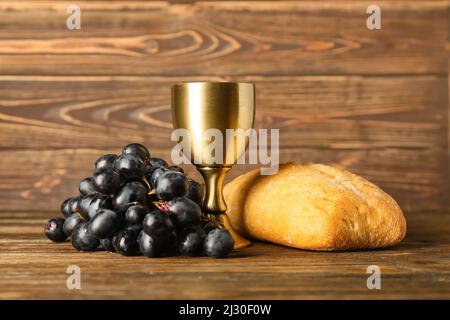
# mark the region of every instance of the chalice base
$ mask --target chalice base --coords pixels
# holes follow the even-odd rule
[[[228,217],[225,213],[222,213],[218,214],[210,214],[209,216],[212,220],[216,220],[226,228],[230,233],[234,241],[234,250],[240,249],[248,247],[252,245],[252,242],[241,236],[235,231],[230,222]]]

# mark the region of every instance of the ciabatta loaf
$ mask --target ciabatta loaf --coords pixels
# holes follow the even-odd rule
[[[302,165],[294,163],[281,165],[278,173],[270,176],[260,175],[260,171],[256,169],[236,178],[224,187],[224,197],[228,207],[228,214],[232,224],[240,233],[257,239],[297,248],[316,250],[342,250],[389,247],[398,243],[404,238],[406,231],[406,222],[401,209],[393,198],[372,183],[361,177],[344,170],[321,164]]]

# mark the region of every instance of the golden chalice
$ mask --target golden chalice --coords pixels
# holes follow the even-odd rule
[[[172,116],[174,129],[186,129],[190,134],[190,155],[185,155],[196,167],[204,179],[206,190],[203,210],[213,219],[221,223],[231,234],[234,240],[234,248],[237,249],[249,246],[251,242],[237,234],[231,225],[226,213],[227,208],[222,193],[223,182],[226,175],[231,168],[244,153],[247,148],[249,140],[247,136],[242,144],[236,138],[226,139],[230,129],[236,130],[240,129],[246,131],[253,127],[255,110],[255,88],[253,84],[245,83],[221,82],[191,82],[178,84],[172,86]],[[217,137],[211,138],[211,132],[215,134],[219,133],[222,137],[221,150],[212,149],[211,144]]]

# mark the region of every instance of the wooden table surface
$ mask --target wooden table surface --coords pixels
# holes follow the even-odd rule
[[[0,221],[0,298],[51,299],[269,299],[367,299],[428,298],[433,299],[450,298],[450,212],[423,211],[408,213],[408,236],[397,248],[373,251],[339,252],[310,252],[261,243],[257,243],[250,248],[234,253],[227,259],[216,260],[206,257],[197,258],[177,257],[154,259],[139,257],[126,257],[101,251],[90,253],[77,253],[69,243],[53,244],[42,235],[42,227],[48,217],[54,216],[54,213],[4,213]],[[69,265],[78,265],[81,270],[81,290],[66,289],[66,270]],[[378,265],[381,270],[381,290],[369,290],[366,285],[368,265]]]

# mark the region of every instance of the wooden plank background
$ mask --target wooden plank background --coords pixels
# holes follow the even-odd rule
[[[281,160],[338,164],[375,182],[396,198],[405,210],[449,208],[449,112],[448,95],[449,1],[378,1],[382,11],[382,30],[366,29],[366,9],[373,1],[331,1],[255,1],[157,2],[135,1],[0,1],[0,211],[56,210],[62,200],[76,192],[78,180],[90,174],[94,160],[103,153],[118,152],[126,143],[139,142],[148,145],[155,156],[170,157],[170,86],[179,81],[224,80],[255,82],[257,87],[257,108],[256,127],[261,128],[280,128]],[[81,30],[66,30],[66,8],[71,3],[81,7]],[[248,170],[247,166],[233,168],[230,178]]]

